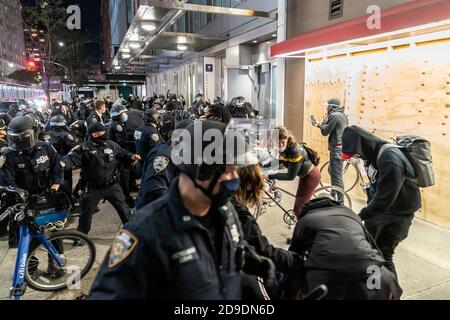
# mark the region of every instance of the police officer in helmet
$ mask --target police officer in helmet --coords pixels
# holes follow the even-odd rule
[[[109,139],[115,142],[128,151],[134,153],[135,151],[135,144],[133,135],[127,129],[128,113],[128,109],[124,106],[119,104],[112,106],[111,111],[112,123],[109,129]],[[134,208],[135,204],[134,200],[130,194],[130,189],[133,183],[132,181],[131,166],[124,164],[120,171],[120,183],[128,205],[130,208]]]
[[[145,159],[147,155],[152,149],[163,141],[163,140],[158,130],[161,124],[161,114],[155,110],[150,109],[145,112],[145,125],[135,130],[134,135],[136,150],[136,152],[140,155],[142,159]]]
[[[59,155],[63,156],[68,154],[71,149],[77,145],[77,141],[74,136],[70,132],[67,126],[67,121],[63,114],[58,114],[53,116],[50,120],[50,130],[46,131],[49,136],[49,141],[57,151]],[[69,198],[72,198],[72,186],[73,182],[72,175],[72,170],[64,170],[64,183],[61,189],[67,194]]]
[[[166,194],[174,178],[179,175],[179,169],[171,162],[171,154],[173,146],[170,136],[175,129],[182,129],[188,127],[193,121],[188,112],[180,112],[176,118],[172,113],[175,121],[169,121],[170,128],[166,128],[169,133],[168,140],[160,144],[153,148],[143,162],[142,167],[141,187],[136,200],[136,208],[137,210],[143,207],[147,204],[156,200]]]
[[[50,143],[37,140],[36,133],[35,122],[30,116],[20,116],[13,119],[10,123],[8,129],[8,141],[9,147],[4,153],[6,160],[2,169],[5,173],[5,178],[8,185],[15,186],[27,190],[32,194],[36,194],[40,193],[44,190],[58,190],[62,181],[62,170],[59,164],[57,151]]]
[[[194,152],[189,153],[195,143],[200,143],[200,150],[206,152],[210,142],[202,139],[204,133],[210,129],[225,136],[226,126],[218,122],[206,121],[200,124],[202,137],[195,137],[195,124],[190,125],[184,132],[186,136],[190,135],[192,139],[183,139],[178,145],[181,150],[185,150],[186,159],[180,162],[177,154],[172,152],[172,159],[183,173],[173,181],[167,194],[158,200],[147,205],[137,212],[118,234],[101,267],[90,293],[90,299],[126,299],[225,300],[241,298],[241,277],[240,270],[258,275],[270,282],[274,276],[274,269],[272,261],[258,255],[244,241],[238,217],[229,200],[239,186],[237,159],[241,158],[242,163],[251,163],[249,155],[240,148],[238,153],[223,139],[218,145],[216,162],[210,162],[211,158],[207,156],[196,158]],[[229,154],[225,163],[222,156]]]
[[[2,185],[16,187],[27,190],[30,195],[34,195],[49,192],[55,192],[59,189],[63,179],[62,177],[63,173],[59,161],[57,152],[50,143],[37,140],[36,123],[30,116],[18,116],[11,121],[8,128],[8,143],[9,147],[5,150],[2,156],[2,163],[0,176],[2,177]],[[11,228],[10,227],[10,246],[16,247],[17,243]]]
[[[88,129],[89,136],[89,140],[81,145],[74,148],[62,160],[62,166],[68,169],[75,167],[81,167],[81,174],[85,180],[86,188],[84,193],[80,200],[80,208],[82,212],[79,220],[78,231],[82,232],[86,234],[90,231],[92,216],[96,209],[99,202],[103,199],[108,200],[116,210],[123,223],[126,223],[130,214],[130,210],[125,202],[125,198],[119,184],[118,171],[118,167],[119,161],[131,163],[133,161],[140,160],[139,155],[134,155],[122,148],[116,143],[107,139],[107,130],[105,126],[98,122],[90,125]]]

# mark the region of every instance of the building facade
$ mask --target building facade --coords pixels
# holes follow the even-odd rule
[[[450,191],[446,187],[450,182],[450,176],[447,164],[450,153],[448,138],[450,127],[448,120],[450,107],[449,103],[450,87],[450,2],[446,0],[372,0],[368,1],[338,0],[323,1],[309,0],[287,0],[287,41],[272,47],[272,55],[285,60],[284,123],[300,140],[306,142],[321,153],[322,159],[328,159],[327,139],[309,121],[311,114],[320,120],[326,111],[324,106],[329,98],[337,98],[341,100],[351,125],[357,125],[388,141],[403,135],[416,135],[424,137],[431,142],[436,185],[422,190],[422,209],[417,213],[417,217],[450,229],[450,214],[442,209],[450,206]],[[363,188],[357,188],[352,195],[365,199]]]
[[[7,76],[16,70],[23,69],[24,63],[24,37],[21,10],[19,0],[0,0],[0,76]]]

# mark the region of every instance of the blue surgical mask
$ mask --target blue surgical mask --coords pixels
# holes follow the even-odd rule
[[[218,194],[214,196],[213,202],[214,201],[213,205],[219,207],[226,204],[233,196],[237,191],[240,185],[240,181],[237,177],[237,179],[228,180],[220,182],[220,189]]]
[[[128,120],[128,115],[126,114],[125,113],[122,117],[122,121],[125,122],[129,121]]]

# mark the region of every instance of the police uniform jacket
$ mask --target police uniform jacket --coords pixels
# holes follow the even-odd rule
[[[173,164],[171,160],[171,153],[172,149],[169,142],[166,142],[159,145],[152,149],[146,158],[142,168],[141,186],[136,201],[136,209],[139,209],[153,201],[154,201],[166,194],[174,178],[179,175],[179,170]]]
[[[54,128],[56,129],[51,129],[46,133],[49,135],[50,139],[49,141],[60,155],[66,155],[71,149],[77,145],[77,141],[73,135],[67,130],[62,128]]]
[[[279,160],[282,165],[288,169],[288,173],[280,173],[272,175],[268,175],[270,179],[283,180],[294,180],[296,176],[303,178],[307,176],[312,170],[314,166],[309,158],[307,153],[304,147],[300,144],[288,144],[286,150],[280,154]]]
[[[72,149],[63,159],[67,170],[71,169],[73,167],[81,167],[81,174],[84,178],[88,186],[101,187],[106,185],[116,178],[118,171],[117,169],[120,161],[131,163],[133,154],[120,147],[117,143],[110,141],[95,142],[89,139],[87,142]]]
[[[108,138],[127,150],[134,153],[135,151],[134,132],[127,130],[126,123],[125,124],[120,122],[114,121],[113,121],[109,129],[109,134]]]
[[[31,194],[38,194],[49,188],[53,184],[61,184],[63,180],[62,176],[63,171],[59,163],[59,157],[57,152],[51,144],[47,142],[38,141],[32,153],[28,153],[19,151],[15,151],[9,148],[4,151],[3,156],[5,161],[2,168],[5,185],[17,187],[27,190]]]
[[[163,142],[163,140],[160,134],[157,129],[152,126],[145,125],[135,130],[134,135],[135,144],[136,152],[140,155],[142,159],[145,159],[148,154],[154,147]]]
[[[239,220],[228,211],[224,212],[211,212],[207,215],[215,215],[225,231],[217,230],[216,234],[221,238],[220,253],[216,249],[208,229],[187,211],[183,205],[178,189],[178,177],[171,186],[168,194],[138,211],[118,234],[101,267],[90,293],[90,299],[145,299],[198,300],[241,299],[241,278],[236,266],[235,245],[241,241],[242,236],[238,229]]]
[[[107,120],[106,116],[104,115],[99,116],[97,112],[94,109],[86,120],[86,124],[88,128],[92,123],[100,122],[104,124],[106,124]]]

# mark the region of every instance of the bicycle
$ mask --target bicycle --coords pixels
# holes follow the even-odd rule
[[[278,206],[283,212],[283,220],[287,228],[289,229],[296,225],[297,219],[292,209],[286,210],[281,204],[282,198],[282,192],[290,196],[295,198],[296,195],[280,187],[276,186],[276,180],[266,180],[264,193],[267,197],[263,197],[256,207],[254,212],[254,216],[256,220],[262,215],[267,212],[267,206]],[[333,186],[325,186],[317,188],[314,192],[313,197],[314,198],[325,196],[329,197],[336,193],[342,194],[344,199],[344,203],[350,208],[352,208],[352,201],[350,196],[345,191],[340,188]]]
[[[347,160],[343,160],[344,162],[342,174],[344,183],[345,192],[350,192],[359,184],[363,190],[367,187],[368,183],[366,182],[365,175],[365,171],[363,168],[363,161],[360,159],[352,159]],[[325,181],[331,181],[329,173],[329,161],[325,162],[320,169],[321,177],[320,186],[325,186],[330,183],[326,183]],[[322,178],[326,177],[325,179]]]
[[[90,271],[95,260],[96,250],[94,243],[85,235],[75,231],[63,230],[67,219],[70,202],[66,195],[60,192],[46,195],[29,196],[27,191],[19,188],[7,187],[0,187],[1,196],[0,201],[2,209],[6,208],[0,216],[0,222],[9,217],[19,232],[19,243],[9,299],[18,300],[25,294],[27,284],[33,289],[40,291],[60,291],[76,284],[72,281],[79,281]]]

